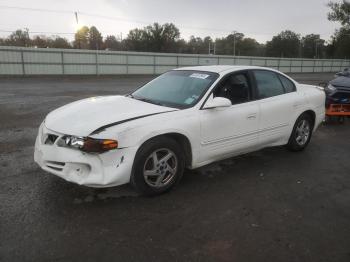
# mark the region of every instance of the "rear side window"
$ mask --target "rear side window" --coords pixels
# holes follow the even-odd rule
[[[288,93],[296,91],[296,89],[294,83],[287,78],[282,75],[279,75],[279,77],[285,89],[285,92]]]
[[[254,71],[254,74],[256,81],[258,92],[258,97],[261,99],[276,96],[283,94],[284,94],[284,89],[280,80],[276,73],[268,71],[264,71],[262,70],[260,71]]]

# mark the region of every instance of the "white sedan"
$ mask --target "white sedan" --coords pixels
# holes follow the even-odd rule
[[[300,84],[281,72],[269,68],[242,66],[200,66],[175,69],[165,73],[128,95],[118,96],[92,97],[68,104],[49,113],[41,125],[36,139],[34,158],[41,168],[70,182],[93,187],[107,187],[130,183],[142,194],[151,195],[162,193],[170,189],[180,180],[185,168],[194,169],[219,160],[273,146],[286,145],[291,151],[301,151],[308,145],[312,134],[323,120],[325,113],[325,94],[321,87]]]

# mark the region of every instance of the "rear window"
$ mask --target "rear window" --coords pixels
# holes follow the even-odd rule
[[[285,92],[288,93],[296,91],[296,89],[294,83],[290,80],[282,75],[279,75],[279,77],[285,89]]]
[[[262,99],[280,95],[285,93],[284,92],[284,87],[283,87],[281,82],[276,73],[270,71],[258,70],[253,72],[256,80],[259,98]]]

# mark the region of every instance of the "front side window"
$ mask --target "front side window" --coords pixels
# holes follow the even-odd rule
[[[279,95],[284,94],[284,89],[281,82],[276,73],[270,71],[258,70],[259,71],[254,71],[254,75],[256,80],[258,95],[259,98],[262,99]]]
[[[249,79],[246,73],[238,73],[230,75],[228,77],[223,80],[215,90],[214,93],[214,97],[223,97],[229,99],[233,105],[236,104],[245,103],[243,102],[248,102],[250,97],[250,86]]]
[[[163,74],[145,85],[131,94],[132,97],[146,102],[157,104],[170,107],[181,108],[187,108],[195,105],[213,83],[219,76],[217,73],[189,70],[174,70]]]

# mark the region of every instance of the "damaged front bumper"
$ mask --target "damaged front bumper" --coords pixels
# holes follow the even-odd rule
[[[100,154],[85,153],[77,149],[58,146],[57,141],[66,134],[60,134],[48,129],[42,124],[39,129],[35,144],[34,159],[37,164],[44,170],[60,177],[67,181],[82,185],[93,187],[107,187],[121,185],[129,182],[133,163],[137,148],[131,147],[113,150]],[[56,137],[55,141],[47,140],[47,136]]]

